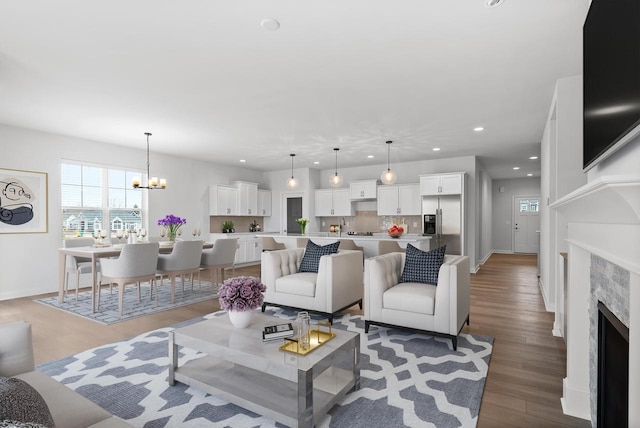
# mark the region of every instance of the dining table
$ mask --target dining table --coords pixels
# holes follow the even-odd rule
[[[119,256],[124,245],[137,245],[135,244],[127,244],[105,245],[96,244],[92,246],[63,248],[58,248],[59,256],[59,284],[58,301],[61,305],[64,301],[65,290],[66,256],[71,256],[82,257],[91,259],[92,271],[92,311],[96,313],[96,293],[99,289],[99,284],[97,284],[97,272],[96,265],[99,258],[111,257],[115,257]],[[171,253],[173,249],[173,245],[167,243],[161,242],[159,250],[160,253]],[[207,242],[203,242],[203,249],[213,248],[213,243]]]

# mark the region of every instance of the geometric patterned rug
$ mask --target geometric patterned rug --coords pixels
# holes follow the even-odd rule
[[[218,297],[217,291],[219,284],[214,287],[207,281],[201,281],[202,292],[200,292],[198,280],[194,279],[193,292],[191,288],[191,282],[185,278],[184,293],[180,281],[176,279],[174,304],[171,304],[171,288],[169,280],[165,279],[161,287],[158,281],[158,303],[156,307],[155,298],[150,300],[150,287],[148,283],[141,284],[141,299],[138,303],[137,287],[130,285],[125,286],[123,309],[123,317],[119,316],[118,295],[118,287],[114,286],[113,293],[110,293],[108,288],[102,288],[101,293],[99,310],[93,313],[91,305],[91,291],[80,292],[76,302],[75,291],[68,293],[62,304],[58,303],[58,295],[34,300],[35,301],[105,325],[112,324],[147,315],[216,298]]]
[[[315,426],[325,427],[476,427],[477,420],[493,344],[493,338],[468,334],[459,335],[457,351],[452,351],[451,340],[398,330],[372,326],[368,334],[364,333],[363,316],[346,314],[335,318],[333,327],[361,333],[361,388],[348,394]],[[93,349],[39,366],[39,370],[51,376],[137,428],[187,427],[283,427],[280,423],[178,382],[172,387],[167,384],[168,350],[167,334],[171,327],[156,330],[119,342]],[[286,309],[269,307],[266,313],[283,318],[293,319],[297,313]],[[200,353],[181,347],[179,365],[201,357]],[[180,327],[204,319],[198,318],[172,327]],[[228,316],[222,311],[203,317]]]

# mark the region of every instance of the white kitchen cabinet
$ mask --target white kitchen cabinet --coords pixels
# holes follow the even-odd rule
[[[377,192],[377,211],[378,215],[386,216],[403,215],[421,215],[421,207],[420,184],[405,184],[407,185],[386,186],[379,186]]]
[[[258,186],[256,183],[240,182],[234,182],[238,190],[238,204],[237,215],[258,215]]]
[[[358,181],[350,182],[350,199],[353,200],[376,199],[377,195],[377,180],[364,180],[362,181]]]
[[[236,253],[234,261],[236,265],[240,264],[260,262],[262,250],[262,240],[253,233],[212,233],[210,236],[211,241],[215,242],[218,239],[231,239],[236,238],[237,240]]]
[[[342,216],[350,216],[354,215],[353,210],[353,206],[351,202],[349,189],[317,189],[315,192],[315,216],[319,217]]]
[[[257,215],[260,216],[267,217],[272,215],[272,192],[269,190],[258,189],[258,211]]]
[[[209,188],[209,214],[214,216],[223,215],[237,215],[238,195],[238,189],[232,186],[218,185],[211,185]]]
[[[447,195],[462,194],[463,192],[464,173],[453,173],[451,174],[438,174],[420,175],[420,195]]]

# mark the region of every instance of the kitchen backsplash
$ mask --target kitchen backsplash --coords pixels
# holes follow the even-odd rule
[[[229,220],[234,221],[234,227],[236,232],[250,232],[250,224],[255,220],[258,225],[260,225],[262,231],[264,227],[263,217],[255,216],[257,217],[245,216],[210,216],[210,229],[211,233],[222,233],[222,225],[224,221]]]
[[[390,225],[394,223],[398,224],[404,222],[408,228],[407,233],[416,234],[422,234],[421,216],[379,216],[376,211],[356,211],[356,215],[344,217],[345,222],[349,225],[342,225],[342,233],[353,232],[384,232]],[[316,232],[330,232],[330,225],[340,225],[342,217],[320,217],[320,229]]]

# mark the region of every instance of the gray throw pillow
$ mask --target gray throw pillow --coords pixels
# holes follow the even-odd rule
[[[337,253],[340,242],[338,241],[324,246],[320,246],[309,240],[307,244],[299,270],[299,272],[311,272],[318,273],[320,259],[323,255],[327,255]]]
[[[439,271],[444,259],[446,245],[428,252],[423,251],[407,243],[405,263],[400,282],[401,283],[411,282],[437,285]]]
[[[44,399],[32,386],[20,379],[0,377],[0,421],[7,420],[26,423],[34,423],[43,425],[47,427],[54,427],[55,425],[52,416]]]

